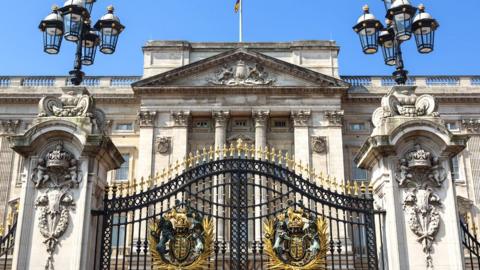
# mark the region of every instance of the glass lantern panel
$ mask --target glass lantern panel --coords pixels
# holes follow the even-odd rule
[[[434,48],[434,41],[435,31],[433,31],[428,26],[429,30],[422,28],[426,28],[427,27],[423,27],[415,31],[415,36],[417,47],[417,49],[419,52],[424,54],[432,52]]]
[[[373,34],[367,35],[365,35],[359,34],[361,44],[363,52],[366,54],[373,54],[377,52],[378,50],[378,31],[374,31]]]
[[[94,46],[92,47],[83,47],[82,59],[81,60],[83,65],[91,65],[94,63],[97,47],[98,46]]]
[[[83,25],[83,21],[82,16],[75,14],[68,14],[64,16],[64,18],[66,29],[65,38],[70,41],[76,41],[79,39],[80,35]]]
[[[397,65],[396,64],[396,51],[394,46],[387,47],[384,43],[384,46],[382,46],[382,50],[385,64],[391,66]],[[391,42],[392,44],[394,43],[392,42]]]
[[[49,54],[58,54],[58,53],[60,50],[62,39],[62,37],[61,32],[59,35],[55,34],[52,35],[45,31],[43,36],[44,38],[44,52],[48,53]]]
[[[409,13],[399,13],[394,16],[394,21],[396,33],[397,38],[403,41],[409,40],[411,38],[411,34],[412,18]]]
[[[107,33],[111,33],[111,28],[103,28],[101,31],[101,38],[100,51],[105,54],[113,54],[115,51],[119,35],[112,35]],[[106,33],[104,29],[109,29],[110,32]]]

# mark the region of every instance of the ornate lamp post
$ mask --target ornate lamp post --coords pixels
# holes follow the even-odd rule
[[[412,33],[415,37],[418,51],[424,54],[432,52],[434,48],[434,34],[439,26],[438,22],[428,13],[425,12],[425,5],[420,5],[417,9],[411,5],[409,0],[383,0],[386,11],[386,28],[369,11],[369,6],[363,6],[364,14],[358,19],[357,23],[353,28],[360,38],[362,49],[365,54],[373,54],[377,52],[379,44],[383,53],[385,65],[396,66],[396,71],[392,73],[396,83],[402,85],[407,82],[408,71],[404,69],[404,65],[401,47],[402,43],[410,40]]]
[[[81,85],[85,73],[81,71],[83,65],[92,65],[95,59],[95,55],[98,47],[100,47],[100,51],[105,54],[110,54],[114,53],[117,45],[119,35],[125,28],[120,22],[119,18],[114,15],[114,7],[108,6],[108,12],[92,27],[90,19],[90,13],[96,0],[67,0],[61,9],[54,5],[52,13],[40,22],[39,28],[43,33],[43,37],[44,51],[49,54],[58,54],[60,50],[63,38],[71,42],[75,42],[77,46],[75,60],[74,69],[68,73],[72,76],[71,81],[73,85]]]

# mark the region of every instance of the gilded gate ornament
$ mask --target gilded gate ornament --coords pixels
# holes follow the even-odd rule
[[[213,240],[214,228],[212,219],[204,217],[193,209],[177,201],[176,207],[169,212],[157,219],[152,220],[149,226],[149,243],[153,261],[153,270],[194,270],[203,269],[208,266],[207,261],[213,251]]]
[[[290,202],[290,207],[285,210],[284,213],[278,214],[276,218],[268,220],[264,223],[264,246],[265,252],[270,258],[269,269],[274,270],[291,270],[326,269],[326,256],[328,245],[327,225],[323,218],[318,217],[304,210],[303,206],[295,208],[294,204]]]

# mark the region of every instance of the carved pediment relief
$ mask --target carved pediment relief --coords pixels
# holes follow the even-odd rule
[[[253,86],[258,87],[280,86],[299,87],[319,86],[324,87],[339,87],[348,88],[348,84],[342,80],[319,73],[263,54],[245,49],[238,49],[216,55],[167,72],[144,79],[133,84],[134,91],[144,88],[173,86],[222,87],[249,87]]]

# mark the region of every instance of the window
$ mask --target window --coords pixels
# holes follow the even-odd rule
[[[364,181],[368,180],[367,175],[367,171],[363,169],[357,167],[357,165],[353,159],[352,157],[351,163],[352,167],[351,166],[352,176],[353,180],[360,181]],[[354,156],[353,154],[352,156]]]
[[[456,156],[450,159],[451,172],[451,175],[453,180],[456,181],[460,180],[460,175],[459,160],[458,156]]]
[[[195,127],[198,128],[209,128],[208,121],[198,121],[195,123]]]
[[[133,123],[118,123],[120,124],[116,124],[115,129],[117,131],[133,131]]]
[[[352,131],[364,131],[366,130],[366,126],[365,123],[353,123],[349,124],[349,129]]]
[[[446,125],[448,130],[453,131],[459,131],[459,125],[458,127],[457,122],[447,122]]]
[[[123,154],[122,156],[125,161],[121,166],[120,168],[115,171],[115,180],[128,180],[129,172],[129,167],[130,155],[128,154]]]
[[[276,120],[275,122],[274,120],[274,125],[272,125],[276,128],[283,128],[287,127],[287,122],[284,120]]]
[[[121,247],[126,246],[125,240],[126,232],[126,225],[127,217],[123,215],[115,215],[113,218],[112,239],[112,247]]]
[[[234,123],[235,127],[246,127],[247,125],[247,121],[245,120],[235,120]]]

